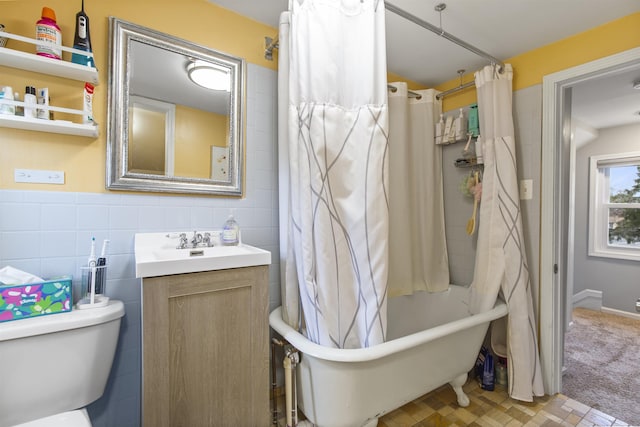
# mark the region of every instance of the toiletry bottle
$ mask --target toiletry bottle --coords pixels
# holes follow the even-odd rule
[[[76,14],[76,25],[73,48],[86,51],[91,53],[91,45],[89,27],[89,19],[84,10],[84,0],[82,0],[82,4],[81,11]],[[94,62],[92,57],[81,55],[82,54],[72,53],[72,62],[86,66],[95,67]]]
[[[86,114],[83,115],[83,124],[94,124],[92,104],[94,91],[94,86],[87,82],[84,87],[83,96],[83,110]]]
[[[507,386],[507,376],[506,359],[498,357],[495,366],[495,383],[503,386]]]
[[[475,142],[476,163],[479,164],[484,164],[483,153],[483,144],[482,137],[480,136],[479,135]]]
[[[445,121],[444,131],[443,132],[442,139],[442,143],[445,144],[449,144],[453,142],[453,136],[451,132],[453,124],[453,118],[452,116],[448,116]]]
[[[442,144],[443,140],[442,136],[444,129],[444,119],[443,114],[440,114],[440,118],[438,123],[436,123],[435,128],[435,144]]]
[[[478,108],[477,104],[472,104],[469,109],[468,118],[468,132],[472,134],[472,136],[477,137],[480,131],[479,128],[479,123]]]
[[[26,118],[33,119],[37,118],[36,107],[37,103],[36,94],[36,89],[32,86],[26,86],[25,88],[24,103],[25,101],[24,115]]]
[[[495,376],[494,367],[494,361],[492,353],[488,353],[484,363],[482,380],[481,384],[481,388],[489,391],[493,391],[495,387],[494,374]]]
[[[455,140],[458,141],[466,139],[467,133],[467,123],[464,116],[462,107],[460,108],[458,117],[455,121]]]
[[[36,24],[36,39],[49,42],[48,44],[36,45],[36,52],[38,55],[56,59],[61,59],[61,49],[55,47],[55,45],[61,46],[62,42],[62,37],[60,28],[56,22],[56,16],[54,10],[48,7],[43,7],[41,19]]]
[[[10,100],[13,101],[14,99],[14,95],[12,87],[8,86],[5,86],[0,93],[0,99]],[[15,106],[8,104],[0,104],[0,114],[15,115]]]
[[[48,88],[39,88],[37,91],[37,105],[48,106],[49,104],[49,95]],[[50,110],[38,108],[37,111],[37,118],[46,120],[50,120]]]
[[[227,220],[224,225],[222,233],[222,244],[226,246],[237,245],[239,244],[239,227],[238,223],[234,220],[233,214],[230,214]]]
[[[20,105],[21,106],[15,106],[15,115],[18,116],[24,116],[24,107]],[[19,92],[14,92],[14,100],[16,101],[20,101],[20,96]]]

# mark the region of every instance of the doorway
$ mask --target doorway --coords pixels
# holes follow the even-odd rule
[[[543,127],[542,150],[541,193],[540,281],[540,345],[545,391],[548,395],[562,391],[562,371],[564,351],[564,333],[567,322],[566,315],[569,302],[567,287],[567,279],[572,280],[572,263],[569,256],[572,246],[569,219],[572,208],[570,188],[571,130],[570,122],[572,89],[579,84],[605,76],[640,66],[640,48],[635,48],[624,52],[545,76],[543,80]]]

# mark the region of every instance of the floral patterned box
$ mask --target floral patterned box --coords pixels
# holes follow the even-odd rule
[[[0,285],[0,322],[15,320],[71,311],[72,307],[72,276],[65,276],[59,278],[38,283],[15,285]]]

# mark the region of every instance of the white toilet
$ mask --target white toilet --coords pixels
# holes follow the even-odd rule
[[[111,368],[118,340],[121,319],[125,313],[122,301],[112,300],[106,306],[9,322],[0,323],[0,427],[91,427],[91,422],[84,407],[102,396]]]

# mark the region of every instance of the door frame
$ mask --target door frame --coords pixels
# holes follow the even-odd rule
[[[640,62],[640,47],[629,50],[544,76],[543,81],[542,149],[541,168],[540,264],[540,301],[540,350],[544,384],[546,393],[552,395],[562,390],[562,370],[564,351],[564,311],[566,307],[563,298],[565,288],[558,270],[568,268],[561,260],[566,257],[566,248],[562,248],[560,236],[567,231],[562,220],[562,192],[560,187],[563,183],[561,177],[569,169],[568,159],[562,157],[560,140],[562,141],[564,129],[567,119],[565,114],[569,97],[565,96],[573,85],[629,68],[638,66]]]

